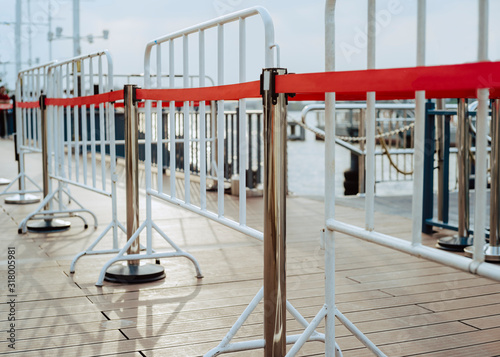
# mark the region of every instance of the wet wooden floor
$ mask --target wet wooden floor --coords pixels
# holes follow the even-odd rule
[[[193,265],[185,258],[161,259],[167,275],[163,281],[139,285],[123,285],[107,283],[101,289],[94,285],[102,266],[111,256],[85,256],[78,262],[75,275],[68,272],[73,256],[83,250],[100,234],[111,218],[109,199],[78,188],[72,188],[71,192],[99,217],[99,227],[85,230],[80,219],[71,218],[72,229],[62,233],[42,234],[38,233],[16,234],[18,224],[36,205],[17,206],[4,204],[0,199],[0,243],[3,254],[0,259],[2,302],[7,302],[7,247],[16,247],[15,350],[8,347],[7,338],[9,304],[0,304],[1,336],[0,354],[18,356],[149,356],[200,356],[217,345],[262,285],[263,248],[260,242],[195,214],[156,200],[153,205],[155,222],[179,245],[197,258],[204,274],[204,279],[196,279]],[[389,356],[500,356],[500,284],[496,282],[339,234],[336,238],[336,307]],[[323,218],[323,203],[305,198],[291,196],[287,202],[287,292],[290,302],[309,320],[320,310],[324,300],[324,253],[319,247],[319,236]],[[410,237],[411,222],[404,218],[377,212],[375,222],[378,230],[406,239]],[[337,340],[345,356],[361,357],[372,355],[339,323],[336,328]],[[237,341],[263,338],[262,303],[237,335]],[[1,141],[0,177],[13,178],[17,172],[10,150],[11,142]],[[262,198],[248,198],[248,225],[258,229],[262,228]],[[363,225],[363,212],[355,208],[337,206],[336,216],[344,222]],[[324,344],[310,341],[301,351],[300,356],[324,356]],[[289,334],[301,332],[300,325],[288,315],[287,328]],[[237,201],[226,195],[226,213],[237,212]],[[166,251],[169,246],[158,236],[154,237],[155,250]],[[37,157],[29,156],[28,164],[34,165],[35,178],[40,179]],[[124,223],[124,197],[121,186],[119,192],[120,217]],[[234,356],[263,356],[262,350],[230,354]],[[101,248],[111,247],[112,236],[107,235]],[[144,217],[144,197],[141,197],[141,217]],[[432,246],[436,237],[426,237],[426,242]]]

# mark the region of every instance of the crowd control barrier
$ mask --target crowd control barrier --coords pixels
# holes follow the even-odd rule
[[[317,74],[278,76],[275,89],[280,93],[291,92],[312,97],[316,94],[320,97],[324,96],[326,103],[325,134],[326,138],[325,153],[326,181],[325,194],[325,244],[326,305],[330,312],[326,321],[326,333],[327,339],[326,356],[334,356],[335,326],[331,319],[335,313],[343,323],[340,313],[335,309],[334,250],[334,233],[339,232],[392,248],[407,253],[442,263],[466,271],[500,281],[500,267],[484,262],[485,231],[483,210],[486,205],[486,130],[489,98],[498,98],[500,91],[496,86],[500,62],[487,62],[488,24],[488,0],[479,0],[479,16],[478,63],[425,67],[425,42],[426,0],[418,0],[417,31],[417,67],[411,68],[376,70],[374,61],[375,55],[375,0],[368,0],[368,71],[334,72],[335,0],[326,0],[326,72]],[[421,233],[423,204],[423,173],[425,138],[425,98],[451,98],[478,98],[476,150],[476,178],[474,255],[471,259],[423,246]],[[375,127],[374,98],[381,100],[390,99],[416,99],[415,128],[415,144],[412,240],[408,241],[376,232],[373,219],[374,185],[368,178],[374,177]],[[367,131],[367,144],[365,229],[335,220],[335,164],[335,100],[352,100],[367,100],[368,110]],[[375,355],[382,356],[382,352],[359,334],[355,334]]]
[[[325,232],[322,238],[325,251],[325,303],[310,323],[304,320],[305,332],[296,339],[286,335],[286,325],[282,318],[283,301],[274,295],[266,297],[265,287],[243,314],[247,316],[251,313],[253,304],[264,295],[266,308],[274,312],[274,316],[265,315],[265,340],[233,343],[228,343],[239,328],[235,325],[219,347],[206,354],[208,356],[265,346],[267,355],[295,356],[307,340],[321,340],[321,336],[314,330],[325,318],[325,356],[343,356],[335,341],[335,317],[376,356],[386,355],[376,346],[335,307],[335,232],[341,233],[434,261],[468,272],[500,281],[500,266],[485,263],[485,252],[489,253],[498,248],[498,237],[489,246],[485,246],[484,212],[486,192],[486,155],[488,99],[495,99],[495,105],[500,95],[499,80],[500,62],[488,62],[486,53],[488,14],[486,0],[479,0],[479,20],[478,63],[435,66],[425,66],[425,0],[418,0],[417,31],[417,67],[376,70],[374,61],[375,0],[368,0],[368,70],[340,72],[335,71],[334,60],[335,0],[326,0],[326,73],[288,74],[282,69],[266,69],[261,84],[264,101],[266,122],[272,121],[274,130],[282,130],[276,119],[286,113],[286,101],[281,99],[289,93],[293,93],[296,100],[325,100],[325,166],[326,170],[325,205]],[[425,142],[425,100],[435,98],[440,99],[455,98],[478,98],[476,145],[476,162],[475,233],[472,259],[423,246],[421,233],[423,205],[423,173]],[[412,237],[410,241],[377,232],[374,225],[375,100],[416,99],[413,208]],[[367,100],[366,183],[366,206],[365,229],[335,219],[335,126],[336,100]],[[274,244],[273,250],[265,250],[265,264],[271,263],[265,270],[264,283],[286,296],[282,288],[286,279],[282,264],[285,230],[280,224],[282,217],[267,206],[283,207],[281,192],[273,192],[272,186],[281,180],[282,165],[278,151],[268,157],[270,143],[277,145],[282,142],[280,137],[266,131],[266,153],[265,176],[265,212],[273,217],[276,223],[271,229],[265,225],[264,242],[268,236]],[[286,353],[286,342],[294,342],[294,346]],[[273,328],[272,340],[266,331],[269,325]],[[272,104],[272,110],[267,109],[268,99]],[[498,220],[498,211],[495,215],[491,220]]]
[[[258,239],[262,240],[262,233],[246,226],[246,171],[247,167],[246,114],[245,96],[230,99],[239,99],[239,145],[240,149],[239,164],[239,192],[240,204],[238,221],[224,217],[224,98],[209,98],[171,97],[163,82],[163,72],[168,75],[168,88],[175,88],[176,71],[175,41],[182,40],[182,70],[183,88],[189,88],[193,74],[189,72],[189,39],[197,36],[198,40],[199,67],[197,75],[200,89],[206,87],[205,32],[213,27],[217,29],[217,86],[224,85],[224,25],[238,21],[240,33],[239,42],[239,82],[246,81],[246,41],[245,22],[248,17],[260,15],[265,24],[265,65],[271,66],[274,61],[274,30],[270,16],[264,8],[254,8],[229,15],[153,40],[146,45],[144,68],[144,89],[135,89],[136,100],[145,100],[145,160],[146,182],[146,218],[116,257],[107,262],[102,269],[96,285],[102,285],[108,268],[117,261],[182,257],[190,259],[194,264],[198,278],[203,277],[197,261],[192,255],[184,251],[154,223],[152,208],[152,197],[170,202],[214,220]],[[193,182],[191,178],[192,142],[200,143],[196,161],[200,162],[199,175],[199,202],[192,202],[191,191]],[[152,166],[152,144],[156,145],[156,164],[163,163],[164,148],[168,147],[170,155],[170,181],[168,187],[163,187],[163,169],[158,166],[154,178]],[[217,212],[210,211],[207,207],[207,184],[211,177],[207,181],[207,171],[213,174],[217,189]],[[152,241],[153,229],[174,248],[175,252],[154,252]],[[125,255],[126,250],[134,245],[142,230],[146,230],[146,252],[142,254]],[[182,174],[185,183],[179,193],[176,187],[178,174],[176,155],[177,148],[183,149],[183,163]],[[196,101],[199,107],[198,126],[192,127],[191,101]],[[167,137],[163,137],[164,104],[168,103],[168,122],[169,132]],[[168,71],[162,71],[162,45],[168,46]],[[177,121],[180,113],[176,113],[176,102],[182,102],[182,121]],[[153,49],[155,53],[155,65],[156,73],[153,73],[151,63]],[[152,81],[154,77],[155,81],[154,87]],[[200,92],[207,93],[206,89]]]
[[[112,228],[114,239],[114,247],[117,247],[117,230],[123,228],[117,220],[114,127],[114,109],[110,97],[114,92],[108,93],[113,87],[112,78],[112,60],[107,50],[57,63],[48,67],[48,94],[39,101],[45,120],[41,122],[46,125],[42,136],[44,167],[44,198],[40,205],[20,223],[19,229],[22,234],[29,229],[33,231],[58,231],[70,228],[70,222],[59,219],[66,217],[77,217],[83,220],[85,228],[89,227],[83,213],[91,215],[96,229],[98,224],[96,215],[81,204],[69,191],[69,185],[77,186],[111,198],[112,206],[112,220],[100,236],[104,236]],[[110,169],[106,168],[105,151],[110,153]],[[99,165],[96,151],[98,146],[100,150]],[[65,203],[67,198],[75,207],[71,207]],[[104,73],[108,75],[104,81]],[[123,96],[119,91],[117,96]]]
[[[147,230],[147,254],[132,256],[137,259],[159,256],[151,253],[151,237],[154,229],[177,249],[155,223],[151,206],[152,198],[164,200],[199,214],[264,242],[266,272],[263,286],[217,347],[208,352],[205,356],[214,356],[222,353],[260,348],[264,348],[267,355],[283,355],[285,344],[301,340],[304,335],[286,336],[282,324],[286,309],[307,329],[312,329],[305,319],[286,301],[284,269],[285,265],[284,242],[285,235],[286,159],[286,94],[274,96],[274,76],[285,71],[275,67],[275,52],[278,48],[274,41],[274,27],[269,13],[260,6],[224,16],[152,41],[146,47],[144,89],[136,89],[136,98],[146,100],[146,161],[146,219],[129,242],[136,238],[142,230]],[[246,178],[248,142],[246,128],[247,124],[246,99],[263,97],[264,104],[264,234],[246,225]],[[225,215],[224,206],[224,140],[225,104],[227,100],[238,100],[239,142],[239,210],[237,218]],[[246,82],[246,20],[252,16],[260,16],[264,25],[264,64],[268,69],[264,70],[261,82]],[[183,186],[180,190],[176,184],[178,171],[175,166],[170,168],[170,185],[164,185],[161,169],[154,179],[151,167],[152,153],[150,149],[153,143],[158,148],[169,145],[172,166],[175,161],[177,142],[184,143]],[[164,90],[160,76],[156,76],[156,83],[152,84],[152,51],[156,51],[156,72],[161,72],[163,46],[168,47],[169,61],[168,74],[175,73],[174,44],[176,40],[182,41],[182,52],[184,83],[183,89],[175,89],[172,82]],[[239,71],[238,84],[226,85],[224,81],[224,31],[226,25],[236,22],[238,26]],[[262,299],[268,308],[264,317],[264,339],[240,342],[231,342],[234,336]],[[205,33],[214,28],[217,33],[217,87],[205,87],[204,77],[206,72]],[[193,55],[188,49],[193,34],[198,40],[199,87],[189,88],[188,56]],[[200,142],[200,170],[199,185],[194,187],[191,177],[189,144],[193,141]],[[207,190],[210,168],[206,163],[213,163],[217,190],[215,196],[216,205],[209,205]],[[169,102],[170,135],[163,137],[159,134],[163,125],[162,105]],[[177,137],[175,122],[175,105],[182,101],[183,136]],[[194,130],[190,123],[190,105],[194,102],[199,104],[199,130]],[[308,333],[308,339],[324,341],[324,336],[314,330]],[[158,149],[156,162],[162,162],[163,149]],[[156,140],[153,140],[152,133],[156,133]],[[199,187],[199,194],[193,192]]]
[[[40,197],[34,194],[43,192],[42,188],[26,173],[25,160],[25,154],[42,153],[42,115],[39,104],[39,98],[44,93],[46,94],[48,82],[47,76],[49,67],[54,62],[50,62],[39,66],[38,66],[19,72],[16,84],[16,94],[15,137],[14,141],[15,145],[16,159],[18,163],[18,174],[4,190],[0,194],[1,195],[14,194],[4,199],[7,204],[30,204],[40,202]],[[17,180],[18,184],[18,190],[11,190]],[[27,185],[28,180],[35,188],[28,189]]]

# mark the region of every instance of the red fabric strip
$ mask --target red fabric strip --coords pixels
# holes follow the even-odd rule
[[[77,97],[73,98],[46,98],[46,105],[61,106],[81,106],[85,105],[88,106],[93,104],[98,105],[102,103],[113,102],[120,100],[123,100],[124,96],[123,90],[119,90],[90,96]]]
[[[377,93],[377,99],[408,99],[416,97],[414,91],[423,90],[428,91],[427,98],[476,97],[475,91],[480,88],[490,88],[494,97],[499,95],[500,83],[500,62],[480,62],[468,64],[406,68],[336,72],[324,72],[318,73],[281,75],[276,77],[276,92],[281,93],[295,93],[300,94],[294,100],[307,97],[312,98],[316,96],[324,98],[324,92],[336,92],[338,100],[366,100],[366,92],[373,91]]]
[[[456,91],[450,90],[452,91],[426,91],[425,94],[427,99],[452,98],[469,98],[473,99],[477,98],[477,90],[466,90]],[[376,92],[376,100],[392,100],[397,99],[401,100],[408,99],[415,99],[415,92]],[[336,93],[336,100],[341,101],[366,101],[366,92],[360,92],[358,93]],[[324,101],[325,97],[324,93],[310,93],[306,94],[298,94],[294,97],[289,97],[289,101]],[[490,89],[490,98],[493,99],[500,98],[500,89]]]
[[[32,108],[40,108],[39,101],[34,101],[32,102],[16,102],[16,107],[21,108],[31,109]]]
[[[260,97],[260,81],[254,81],[239,84],[227,85],[212,87],[195,88],[173,89],[137,89],[136,95],[138,100],[150,100],[173,101],[179,102],[188,101],[200,101],[223,100],[236,100],[244,98],[256,98]]]
[[[115,104],[115,108],[124,108],[124,102],[120,102]],[[170,106],[170,102],[162,102],[162,106],[163,108],[167,108]],[[184,102],[175,102],[175,107],[182,107],[184,106]],[[145,102],[138,102],[137,105],[140,109],[145,107]],[[189,104],[197,108],[199,105],[199,101],[194,101],[196,102],[192,102]],[[156,108],[157,106],[157,102],[153,100],[152,104],[152,108]]]

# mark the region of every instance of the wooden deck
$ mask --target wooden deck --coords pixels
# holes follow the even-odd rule
[[[80,219],[72,219],[73,229],[63,233],[17,235],[17,225],[36,205],[8,206],[0,199],[0,242],[2,253],[0,269],[3,273],[2,298],[6,302],[7,247],[16,246],[16,350],[9,349],[6,343],[8,304],[0,305],[2,326],[0,353],[23,357],[40,356],[169,356],[199,356],[216,346],[262,285],[262,243],[204,218],[159,201],[154,201],[154,220],[175,242],[199,259],[205,278],[197,280],[192,264],[184,258],[162,259],[168,277],[163,281],[140,285],[122,285],[106,283],[102,289],[94,285],[101,267],[110,256],[84,257],[79,261],[75,275],[69,274],[69,265],[75,254],[85,249],[110,221],[110,205],[107,198],[73,187],[71,192],[99,217],[99,228],[84,230]],[[389,356],[500,356],[500,283],[338,234],[336,244],[336,299],[338,308]],[[288,215],[287,238],[287,291],[290,302],[309,320],[322,306],[324,299],[324,267],[323,252],[319,247],[319,232],[322,226],[323,206],[321,202],[299,197],[289,197],[287,204]],[[377,213],[376,226],[380,231],[404,238],[410,237],[411,221],[400,217]],[[337,327],[337,340],[345,356],[372,356],[340,323]],[[238,335],[238,341],[262,337],[262,306],[259,306]],[[17,174],[10,141],[1,141],[0,177],[12,178]],[[262,227],[262,198],[248,198],[248,225],[258,229]],[[364,214],[359,209],[337,206],[337,217],[343,221],[362,225]],[[323,356],[323,343],[311,342],[302,349],[300,356]],[[289,316],[287,327],[288,333],[299,333],[301,327]],[[40,178],[37,156],[28,156],[28,165],[33,165],[36,178]],[[236,206],[234,199],[226,196],[226,212],[232,212]],[[231,354],[235,356],[263,356],[262,350]],[[155,249],[160,250],[168,248],[162,239],[155,237]],[[120,217],[124,219],[124,194],[120,188]],[[428,236],[426,240],[431,246],[436,239]],[[111,245],[110,235],[102,247]],[[145,205],[141,197],[141,217]]]

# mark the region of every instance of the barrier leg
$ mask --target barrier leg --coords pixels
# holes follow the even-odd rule
[[[8,185],[5,189],[0,195],[14,193],[14,195],[6,198],[5,201],[6,204],[29,204],[36,203],[40,201],[40,197],[31,194],[31,191],[26,191],[25,186],[26,178],[36,186],[38,190],[32,192],[34,193],[43,191],[32,179],[25,175],[24,164],[24,152],[18,153],[17,136],[15,132],[14,137],[14,145],[15,157],[18,164],[18,174],[14,180],[10,181],[7,180],[0,184],[6,184]],[[9,190],[13,185],[17,180],[19,185],[19,190],[16,192],[9,192]]]
[[[137,115],[135,103],[135,85],[125,85],[124,95],[125,109],[125,145],[126,167],[126,194],[127,216],[127,239],[130,240],[132,236],[137,230],[139,226],[139,193],[138,170],[138,136]],[[163,266],[156,264],[140,264],[140,259],[129,259],[126,264],[113,266],[107,270],[104,279],[111,282],[132,283],[141,283],[153,281],[165,278],[165,274]],[[127,251],[127,255],[138,255],[140,251],[139,235],[131,243]]]
[[[489,244],[484,245],[484,257],[486,261],[500,262],[500,161],[500,147],[499,143],[500,137],[500,99],[495,99],[492,106],[491,140],[491,179],[490,202],[490,225]],[[474,252],[474,246],[470,246],[464,249],[465,255],[471,257]]]
[[[457,251],[461,251],[472,244],[473,239],[470,235],[469,226],[470,219],[469,206],[469,177],[470,173],[469,150],[469,117],[467,107],[467,99],[459,99],[457,111],[458,119],[457,139],[458,143],[458,183],[459,187],[458,194],[458,234],[451,237],[444,237],[438,240],[437,245],[438,248]]]

